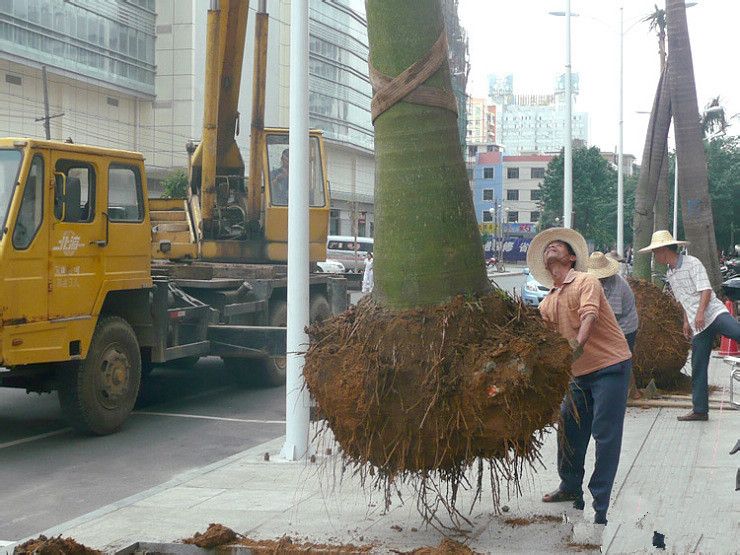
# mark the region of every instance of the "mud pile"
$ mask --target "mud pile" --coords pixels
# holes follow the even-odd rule
[[[235,542],[238,534],[231,529],[219,523],[211,523],[204,533],[196,532],[192,537],[181,540],[182,543],[195,545],[206,549],[228,544]]]
[[[410,552],[405,553],[405,555],[474,555],[477,553],[465,545],[446,537],[437,547],[426,547],[418,548]]]
[[[414,474],[424,477],[433,476],[452,483],[453,493],[468,467],[476,460],[489,461],[491,473],[516,481],[523,462],[537,461],[541,430],[554,422],[570,377],[571,351],[566,341],[544,323],[537,312],[497,290],[481,298],[456,297],[445,305],[402,311],[387,311],[366,297],[344,314],[309,327],[311,345],[307,353],[304,374],[309,388],[341,448],[348,466],[367,467],[376,479],[389,481]],[[479,492],[482,468],[479,464]]]
[[[103,552],[92,549],[80,544],[71,538],[62,538],[61,536],[48,538],[41,534],[39,537],[27,541],[22,544],[15,547],[14,551],[14,555],[97,555]]]
[[[629,278],[628,281],[635,295],[639,324],[633,360],[633,370],[638,388],[643,388],[653,379],[659,389],[677,389],[685,382],[685,376],[680,372],[687,360],[690,344],[683,334],[683,310],[670,294],[662,292],[660,288],[645,280]]]

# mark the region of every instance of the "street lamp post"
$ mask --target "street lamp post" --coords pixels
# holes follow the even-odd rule
[[[624,180],[623,171],[623,133],[624,123],[623,110],[624,88],[624,8],[622,4],[620,7],[620,38],[619,61],[619,111],[618,134],[618,161],[617,206],[617,251],[619,258],[623,258],[624,254],[624,189],[623,184]]]
[[[568,228],[572,227],[572,119],[572,92],[571,59],[571,16],[576,14],[572,14],[570,9],[571,5],[570,0],[566,0],[566,8],[565,12],[548,12],[552,15],[565,17],[566,24],[565,41],[566,45],[565,80],[565,130],[566,134],[564,148],[564,166],[563,217],[563,227]]]

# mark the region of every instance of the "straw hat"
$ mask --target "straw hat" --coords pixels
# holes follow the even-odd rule
[[[610,252],[605,254],[606,257],[616,261],[619,262],[625,262],[624,258],[619,256],[618,252],[615,250],[611,250]]]
[[[527,256],[527,261],[531,275],[541,284],[550,288],[553,287],[553,280],[551,275],[545,265],[544,258],[544,252],[547,245],[554,241],[562,241],[570,245],[576,255],[575,270],[584,272],[587,271],[588,248],[585,240],[581,234],[574,230],[565,228],[548,228],[535,236],[532,240],[528,249]]]
[[[641,249],[637,252],[644,253],[663,247],[673,245],[688,245],[689,241],[681,241],[675,240],[669,231],[665,230],[660,230],[653,233],[651,242],[648,246]]]
[[[600,279],[610,277],[618,273],[619,269],[619,263],[613,259],[599,251],[595,251],[590,256],[587,263],[588,269],[588,273]]]

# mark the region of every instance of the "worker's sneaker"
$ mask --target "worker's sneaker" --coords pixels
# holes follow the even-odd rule
[[[692,411],[684,415],[676,417],[678,421],[708,421],[708,413],[697,413]]]

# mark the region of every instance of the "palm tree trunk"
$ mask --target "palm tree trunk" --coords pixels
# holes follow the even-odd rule
[[[633,274],[637,277],[649,280],[651,275],[651,254],[640,254],[638,250],[648,245],[653,232],[654,218],[654,209],[659,181],[663,166],[666,162],[667,139],[671,118],[671,108],[667,72],[663,71],[660,77],[652,109],[643,153],[642,166],[635,195],[635,211],[633,223],[634,231],[633,239],[634,259]]]
[[[486,276],[483,253],[465,166],[459,146],[456,115],[447,109],[400,101],[378,116],[374,123],[376,164],[375,203],[376,225],[374,298],[385,307],[397,309],[439,304],[459,293],[482,293],[490,287]],[[371,67],[393,79],[424,56],[445,29],[438,0],[366,0]],[[448,66],[446,62],[424,83],[428,86],[452,92]]]
[[[654,212],[654,230],[667,230],[671,229],[670,214],[669,175],[669,162],[667,151],[664,155],[664,159],[661,165],[661,171],[657,188]],[[658,276],[665,276],[667,269],[667,265],[655,263],[654,268],[654,273]],[[656,278],[656,284],[661,285],[660,280]]]
[[[684,0],[666,0],[668,35],[670,90],[673,109],[678,161],[678,177],[685,238],[691,242],[691,252],[704,264],[713,288],[717,291],[720,285],[719,263],[714,230],[712,210],[708,188],[708,174],[696,93],[690,42],[687,25]]]

